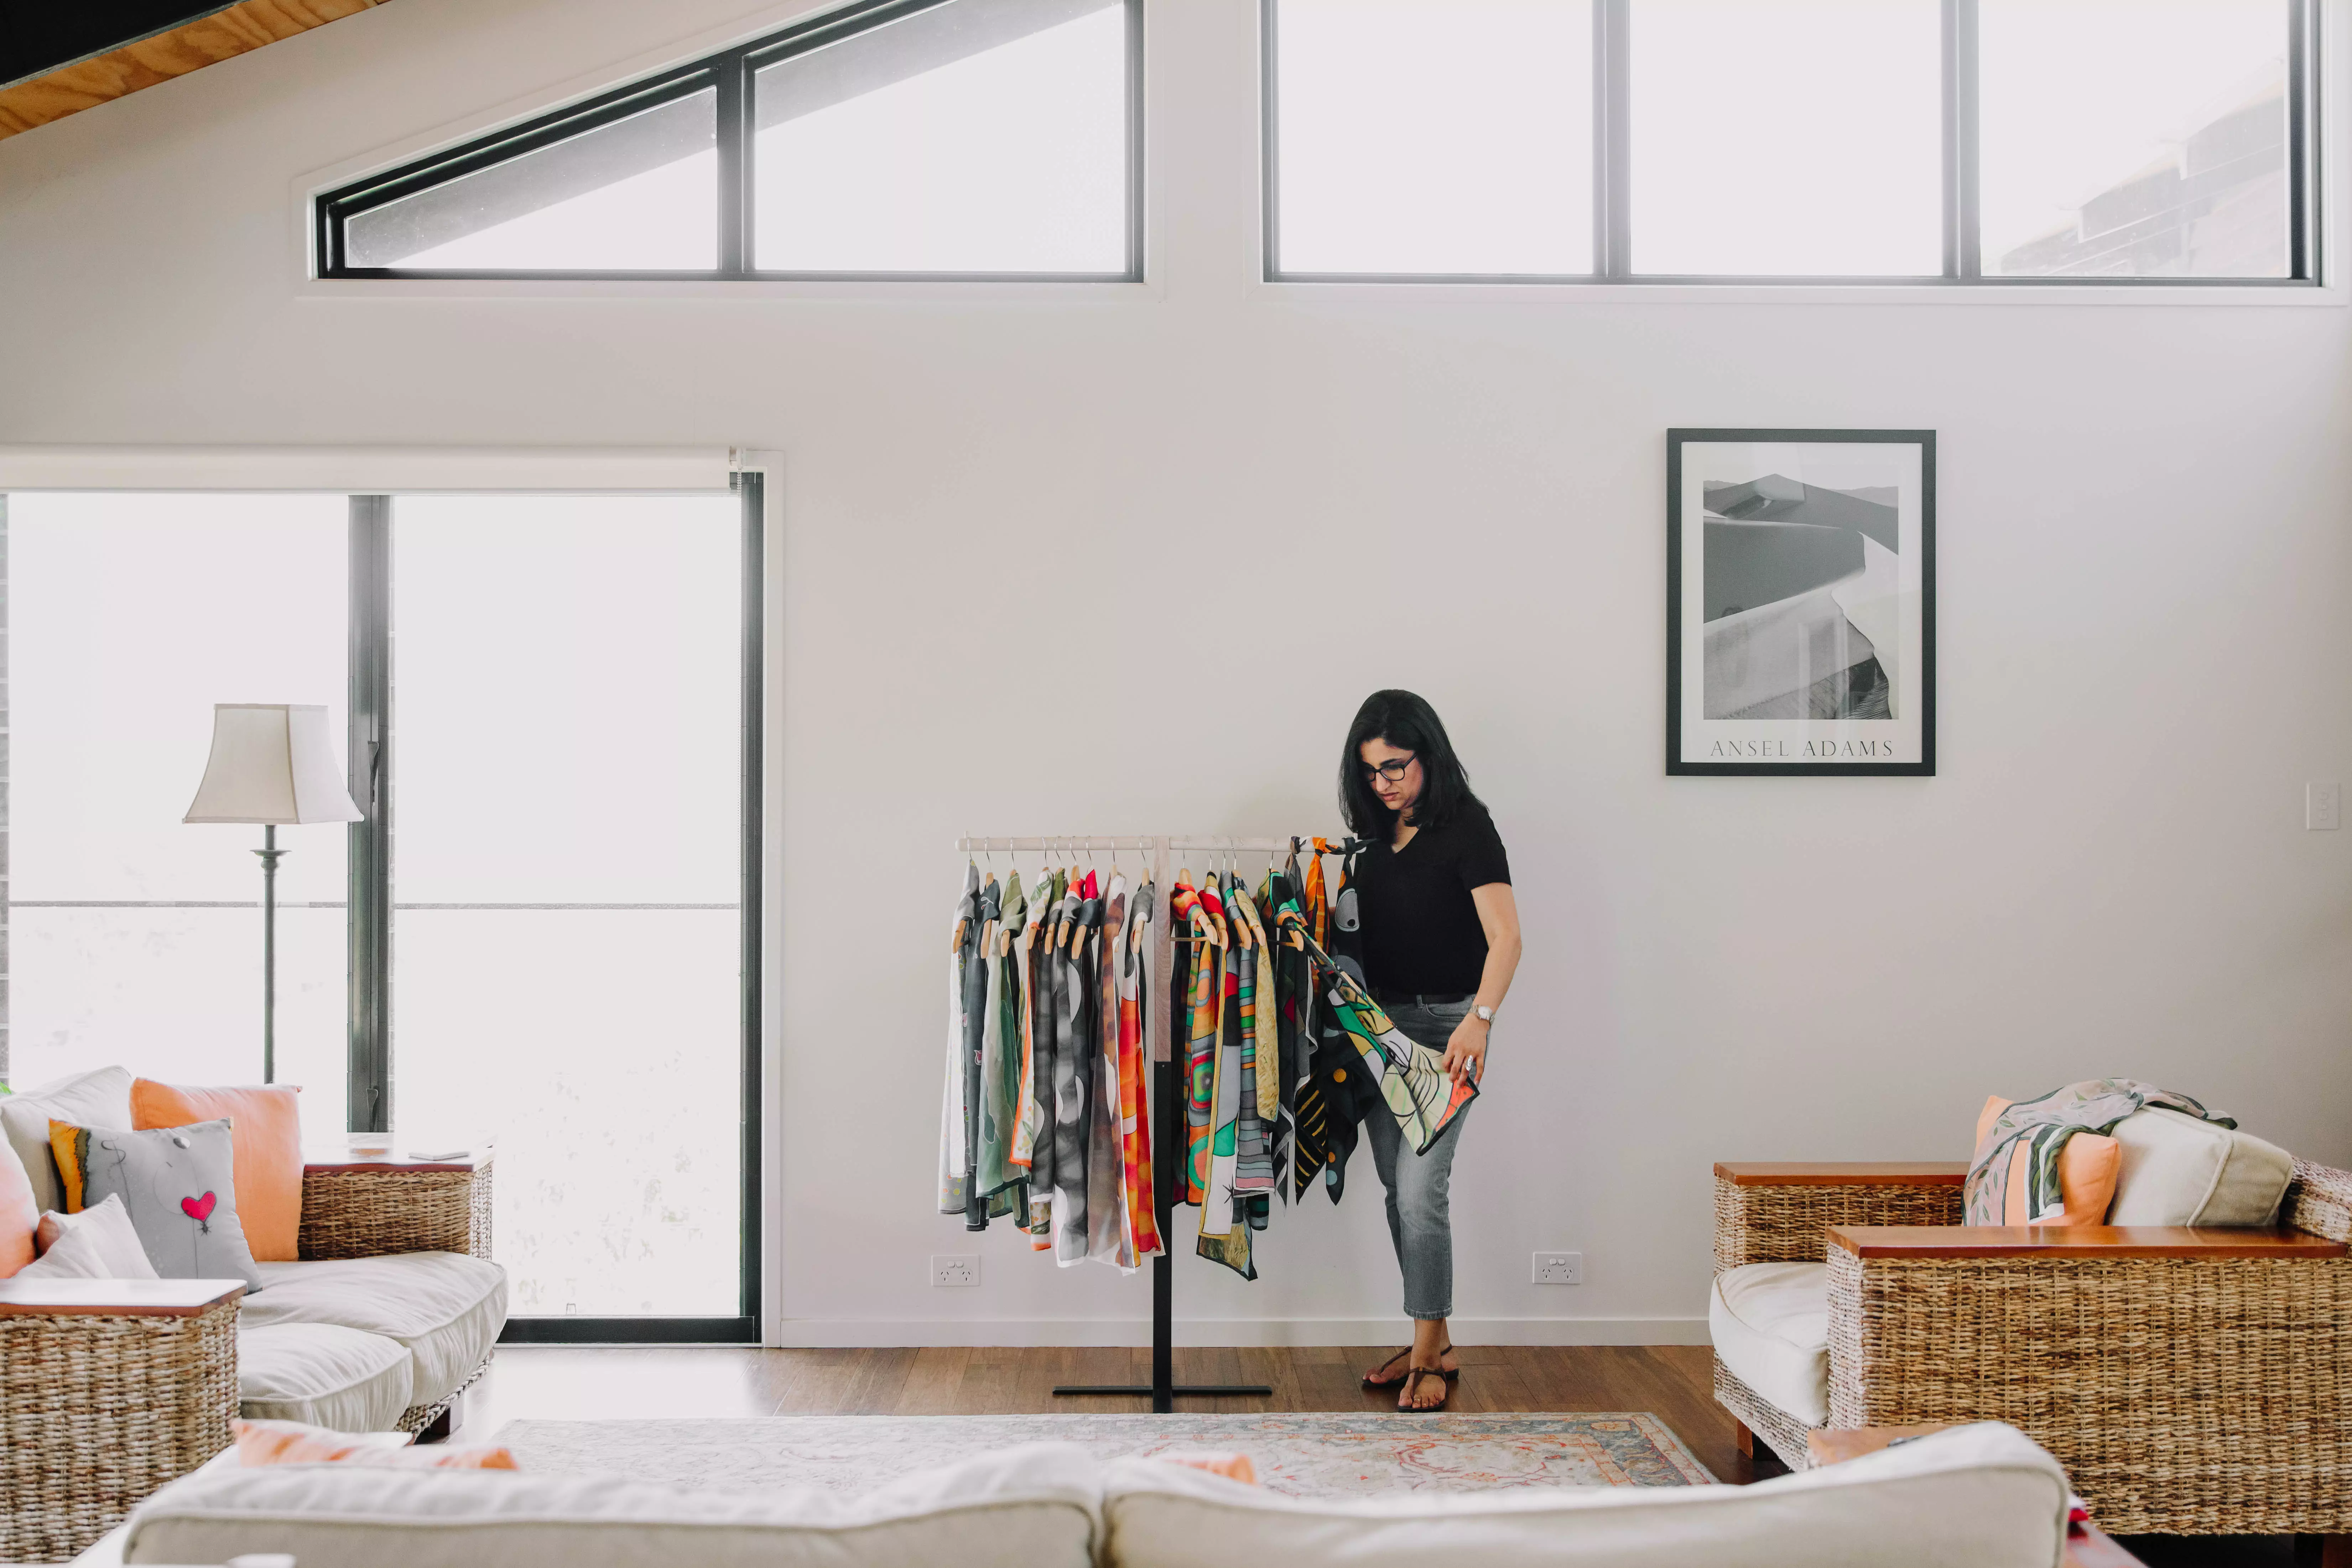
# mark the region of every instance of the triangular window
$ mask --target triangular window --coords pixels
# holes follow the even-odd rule
[[[320,275],[346,278],[1002,278],[1131,279],[1140,276],[1140,0],[892,0],[853,6],[324,195],[317,202]]]

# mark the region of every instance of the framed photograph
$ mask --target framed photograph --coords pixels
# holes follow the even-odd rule
[[[1671,774],[1932,775],[1935,771],[1935,432],[1917,430],[1673,429],[1668,432],[1667,772]]]

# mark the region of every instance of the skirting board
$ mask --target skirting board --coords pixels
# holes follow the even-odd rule
[[[785,1319],[772,1345],[789,1348],[1149,1346],[1150,1327],[1149,1319],[1013,1320],[851,1320]],[[1458,1343],[1486,1345],[1704,1345],[1711,1342],[1705,1317],[1611,1319],[1585,1318],[1486,1319],[1455,1317],[1449,1325]],[[1250,1347],[1330,1345],[1383,1345],[1402,1342],[1403,1319],[1176,1320],[1173,1338],[1178,1346]]]

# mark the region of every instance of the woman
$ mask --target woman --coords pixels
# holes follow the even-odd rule
[[[1413,692],[1376,691],[1360,708],[1349,732],[1339,775],[1343,810],[1352,833],[1371,842],[1356,858],[1352,878],[1368,985],[1391,1019],[1411,1039],[1444,1053],[1443,1067],[1457,1081],[1482,1078],[1493,1018],[1508,988],[1522,950],[1506,853],[1486,808],[1475,796],[1435,712]],[[1452,1309],[1452,1258],[1448,1198],[1450,1170],[1467,1109],[1423,1152],[1405,1147],[1397,1121],[1374,1094],[1364,1098],[1363,1124],[1385,1192],[1389,1226],[1402,1277],[1404,1309],[1412,1322],[1412,1344],[1364,1375],[1367,1387],[1400,1386],[1400,1410],[1442,1410],[1457,1371],[1446,1323]]]

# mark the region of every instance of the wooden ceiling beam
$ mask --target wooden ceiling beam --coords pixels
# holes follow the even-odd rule
[[[180,26],[0,89],[0,138],[11,136],[374,6],[384,0],[243,0]]]

